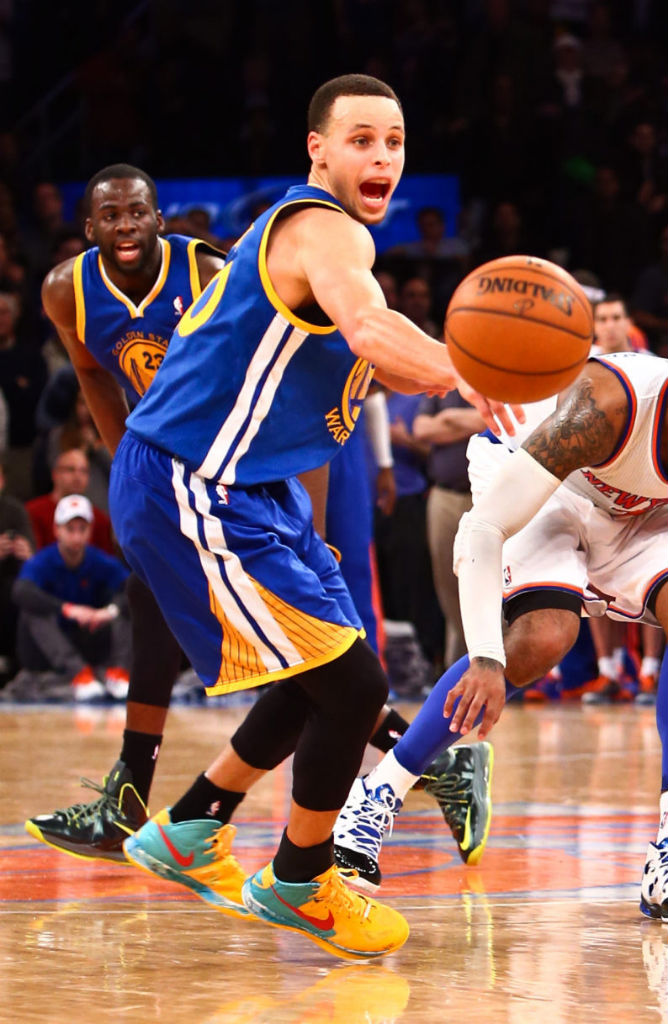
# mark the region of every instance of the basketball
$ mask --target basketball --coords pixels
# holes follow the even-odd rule
[[[554,395],[573,382],[587,360],[593,338],[593,318],[590,304],[581,287],[566,270],[548,261],[528,256],[514,255],[489,261],[474,270],[457,286],[448,306],[445,323],[445,337],[454,366],[466,382],[486,397],[512,403],[532,402]]]

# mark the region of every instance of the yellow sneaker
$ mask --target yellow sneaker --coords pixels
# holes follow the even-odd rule
[[[126,840],[123,847],[127,859],[132,863],[150,872],[186,886],[221,912],[244,918],[251,916],[242,901],[241,890],[246,874],[230,851],[236,830],[232,825],[222,825],[214,820],[206,819],[172,823],[169,810],[165,808],[147,822],[135,833]]]
[[[287,883],[276,879],[272,863],[246,880],[241,891],[245,906],[260,919],[272,925],[301,933],[333,955],[354,959],[380,956],[396,951],[405,943],[409,933],[408,924],[401,914],[391,908],[351,890],[344,882],[338,868],[333,866],[311,881],[303,883]]]

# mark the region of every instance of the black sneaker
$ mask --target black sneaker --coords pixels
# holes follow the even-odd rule
[[[87,779],[82,779],[82,786],[98,791],[100,798],[88,804],[76,804],[64,809],[29,819],[25,824],[26,831],[36,839],[63,852],[88,859],[103,859],[128,864],[121,845],[126,838],[144,824],[148,816],[147,809],[132,783],[132,775],[124,763],[118,760],[101,786]]]
[[[462,744],[446,750],[431,764],[422,777],[423,788],[436,799],[457,844],[461,858],[468,865],[477,865],[483,854],[491,822],[492,809],[491,796],[491,783],[493,763],[493,746],[487,742],[479,742],[471,745]]]

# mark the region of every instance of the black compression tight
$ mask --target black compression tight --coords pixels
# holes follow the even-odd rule
[[[316,811],[336,810],[343,805],[360,766],[365,748],[388,692],[387,680],[378,659],[365,640],[358,639],[343,655],[333,661],[271,685],[257,701],[231,740],[233,748],[240,758],[253,767],[270,771],[294,751],[293,776],[293,797],[299,806]]]

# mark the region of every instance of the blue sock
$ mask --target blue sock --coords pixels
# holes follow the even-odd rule
[[[661,791],[665,792],[668,788],[668,648],[666,648],[662,661],[658,681],[656,707],[656,721],[662,749],[662,770]]]
[[[439,752],[456,742],[462,733],[449,732],[450,718],[443,718],[443,708],[448,694],[469,667],[469,657],[465,656],[451,666],[438,681],[433,688],[415,719],[393,749],[393,754],[401,766],[414,775],[421,775]],[[506,702],[519,693],[521,688],[515,687],[506,680]],[[475,725],[479,724],[482,718],[482,711],[475,720]],[[668,699],[668,682],[665,693]]]

